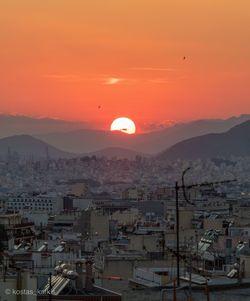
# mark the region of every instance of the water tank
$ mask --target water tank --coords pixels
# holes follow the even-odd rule
[[[70,270],[67,272],[67,273],[66,277],[72,280],[74,280],[78,277],[78,273],[74,271]]]
[[[67,274],[69,270],[67,269],[63,269],[62,274],[63,277],[67,277]]]

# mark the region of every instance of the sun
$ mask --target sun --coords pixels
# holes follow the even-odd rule
[[[136,130],[136,127],[134,122],[130,119],[126,117],[118,117],[120,118],[116,118],[112,123],[110,129],[112,131],[120,131],[127,134],[135,134]]]

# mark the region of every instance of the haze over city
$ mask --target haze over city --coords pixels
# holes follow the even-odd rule
[[[0,300],[11,301],[75,300],[90,301],[241,301],[250,300],[250,41],[250,0],[48,0],[0,0],[0,277]]]

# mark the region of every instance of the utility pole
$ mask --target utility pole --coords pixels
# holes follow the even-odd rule
[[[182,189],[183,191],[183,195],[186,202],[191,205],[195,204],[189,200],[186,191],[192,188],[201,187],[212,186],[220,184],[224,184],[237,181],[234,179],[235,180],[230,180],[220,181],[210,182],[198,183],[190,185],[185,185],[184,179],[185,177],[186,172],[190,170],[190,166],[182,172],[182,183],[181,185],[176,181],[174,189],[175,189],[175,196],[176,200],[175,204],[176,210],[176,259],[176,263],[177,273],[176,271],[177,277],[177,287],[181,286],[180,285],[180,256],[179,235],[179,190]]]

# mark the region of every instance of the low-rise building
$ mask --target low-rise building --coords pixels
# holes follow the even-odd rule
[[[7,201],[6,207],[10,210],[19,211],[25,209],[27,209],[31,211],[44,211],[52,213],[54,212],[58,213],[59,212],[63,209],[63,199],[57,196],[53,195],[45,195],[42,194],[38,195],[21,195],[9,197]]]

